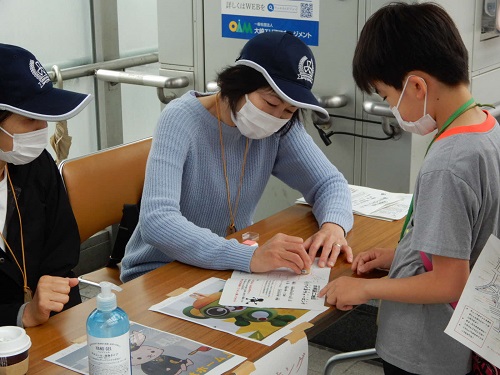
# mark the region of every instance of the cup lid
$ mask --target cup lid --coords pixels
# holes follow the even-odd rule
[[[31,341],[29,337],[23,328],[15,326],[4,326],[0,328],[0,357],[7,357],[19,354],[24,352],[31,347]]]

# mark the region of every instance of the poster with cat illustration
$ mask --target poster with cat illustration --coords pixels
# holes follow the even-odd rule
[[[243,362],[246,358],[229,353],[180,336],[175,335],[136,323],[131,322],[130,329],[130,342],[132,375],[173,375],[222,374]],[[87,344],[84,342],[79,344],[74,344],[44,359],[81,374],[89,374]]]

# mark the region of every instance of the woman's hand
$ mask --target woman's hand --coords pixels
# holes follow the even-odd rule
[[[367,251],[358,254],[352,264],[351,269],[359,275],[370,272],[374,269],[381,269],[388,270],[392,263],[395,253],[395,249],[380,248],[374,248]]]
[[[58,312],[62,311],[64,306],[69,300],[69,294],[72,287],[76,286],[79,282],[77,278],[67,278],[43,275],[38,282],[37,288],[32,301],[27,304],[24,311],[22,319],[24,327],[30,327],[45,323],[49,319],[51,311]]]
[[[353,260],[353,255],[351,247],[347,245],[347,241],[345,238],[343,228],[336,224],[332,223],[324,223],[319,231],[305,241],[304,246],[308,251],[310,259],[313,262],[320,248],[322,249],[318,262],[319,267],[333,267],[340,253],[341,252],[345,253],[346,259],[350,264]]]
[[[251,260],[250,266],[251,272],[267,272],[282,267],[286,267],[291,269],[297,274],[301,274],[303,270],[309,270],[312,263],[304,247],[304,242],[302,238],[278,233],[263,245],[256,249]]]

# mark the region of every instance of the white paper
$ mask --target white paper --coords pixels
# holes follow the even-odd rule
[[[208,346],[192,340],[148,327],[131,321],[130,333],[132,375],[138,375],[148,373],[162,367],[161,374],[174,373],[198,374],[198,369],[204,369],[202,374],[221,374],[243,362],[246,358]],[[81,374],[89,374],[87,343],[74,344],[44,359]],[[164,363],[172,363],[170,372],[165,367]]]
[[[359,186],[349,185],[351,193],[353,212],[368,215],[380,209],[401,199],[398,195],[381,190]]]
[[[369,217],[378,219],[391,221],[396,220],[403,218],[407,214],[410,204],[411,204],[412,194],[407,194],[399,193],[401,194],[394,193],[390,193],[397,195],[400,199],[383,207],[372,212],[371,214],[363,215]]]
[[[239,306],[237,307],[220,305],[219,299],[226,280],[212,277],[196,285],[180,295],[172,297],[150,307],[150,310],[180,318],[246,339],[266,345],[272,345],[281,338],[292,332],[292,328],[304,322],[308,322],[327,309],[310,311],[311,310],[297,309],[254,307]]]
[[[388,221],[398,220],[404,217],[407,213],[411,202],[412,194],[396,193],[361,186],[349,185],[351,197],[353,213],[360,215]],[[295,201],[295,203],[302,204],[307,204],[303,196]]]
[[[255,375],[263,374],[261,375],[307,375],[308,371],[308,343],[307,338],[304,334],[304,337],[292,344],[290,341],[286,341],[286,342],[258,360],[254,362],[255,370],[250,374]]]
[[[491,235],[474,266],[456,308],[448,325],[445,330],[446,333],[472,350],[497,367],[500,367],[500,241],[496,236]]]
[[[328,282],[331,269],[327,267],[319,268],[317,259],[311,268],[309,275],[297,275],[289,269],[280,269],[262,274],[256,273],[248,273],[237,271],[233,271],[231,278],[227,280],[220,298],[220,304],[228,306],[241,306],[275,308],[284,308],[318,310],[324,310],[325,299],[318,297],[319,292]]]

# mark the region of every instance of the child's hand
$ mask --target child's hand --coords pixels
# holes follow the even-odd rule
[[[395,253],[395,249],[378,248],[374,248],[367,251],[363,252],[356,256],[352,264],[351,269],[359,275],[362,274],[367,273],[374,269],[383,269],[388,270],[392,263]]]
[[[326,295],[326,302],[340,310],[351,310],[356,305],[365,303],[370,299],[364,287],[372,280],[344,276],[336,279],[327,284],[319,293],[320,298]]]

